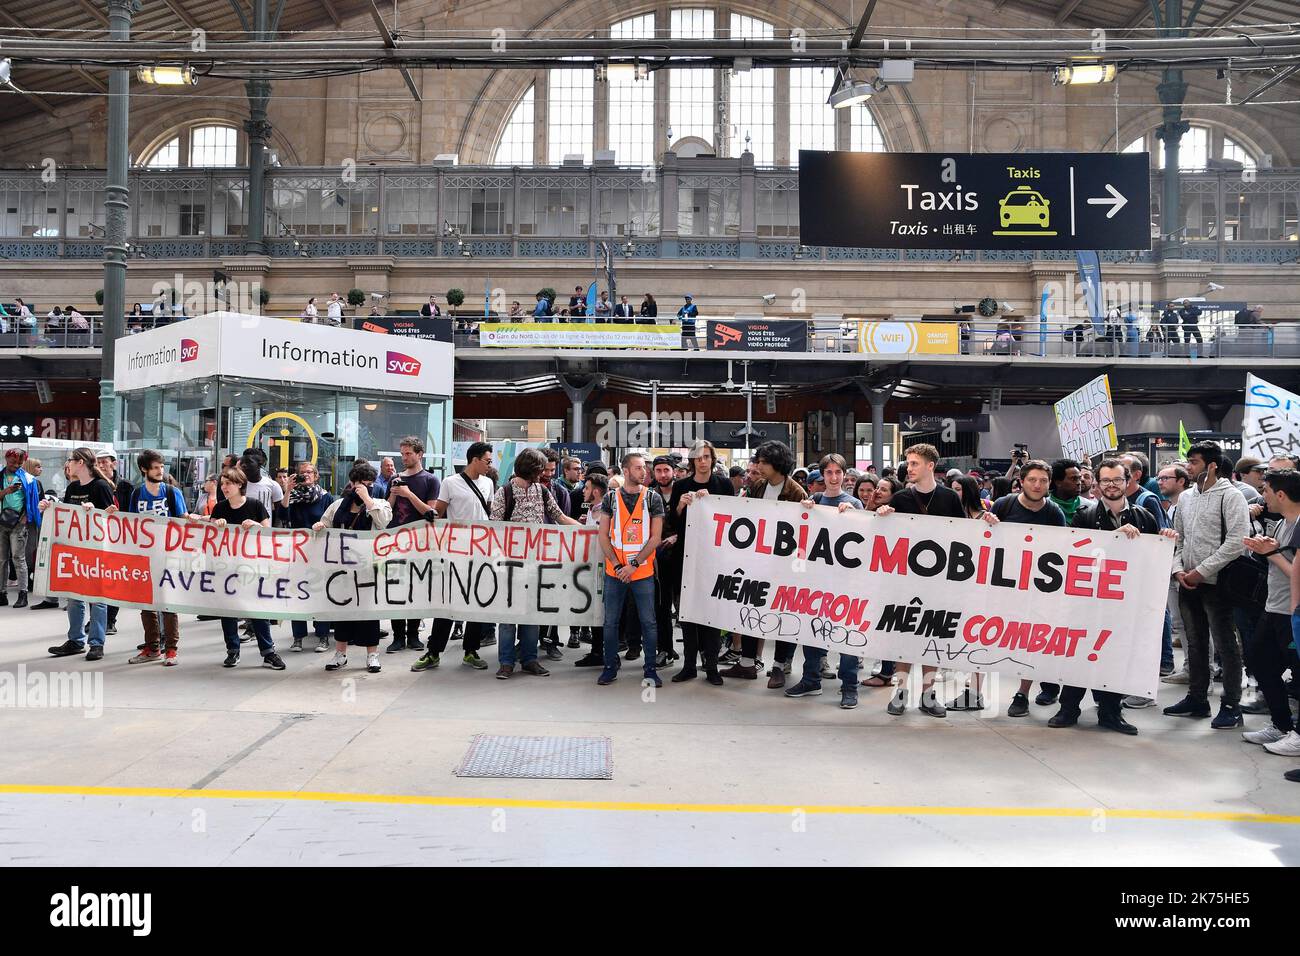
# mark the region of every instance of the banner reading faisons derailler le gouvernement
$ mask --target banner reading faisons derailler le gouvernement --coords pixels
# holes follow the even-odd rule
[[[800,643],[873,658],[935,665],[962,671],[992,671],[1041,680],[1154,697],[1158,678],[1161,630],[1172,557],[1172,541],[1150,534],[1130,541],[1123,534],[895,514],[886,516],[743,499],[707,497],[689,507],[680,618],[745,634]]]
[[[595,529],[499,523],[422,522],[376,532],[251,528],[187,520],[92,511],[60,503],[45,512],[38,551],[35,592],[136,607],[245,618],[345,620],[431,617],[511,623],[599,626],[603,622],[602,589],[604,572]]]

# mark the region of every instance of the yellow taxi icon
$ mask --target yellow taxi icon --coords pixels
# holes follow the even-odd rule
[[[1050,201],[1028,185],[1021,185],[1014,189],[999,201],[1000,224],[1004,228],[1013,225],[1039,226],[1045,229],[1050,226]]]

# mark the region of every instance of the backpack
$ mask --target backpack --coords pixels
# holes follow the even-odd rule
[[[516,501],[512,482],[508,480],[504,487],[504,504],[505,508],[502,520],[506,521],[510,521],[514,512]],[[549,489],[542,485],[544,498],[549,500],[558,510],[558,503],[555,502],[554,498]]]
[[[184,513],[180,510],[179,503],[180,490],[170,485],[164,485],[167,491],[165,499],[168,515],[172,517],[182,517]],[[140,514],[137,509],[137,504],[142,486],[138,486],[132,490],[128,503],[128,512],[132,514]]]
[[[1267,600],[1268,563],[1266,559],[1247,550],[1236,557],[1217,573],[1216,587],[1226,603],[1235,608],[1240,608],[1256,616],[1262,612]],[[1221,527],[1221,543],[1227,539],[1225,508],[1226,494],[1237,493],[1230,487],[1221,497],[1219,512]]]

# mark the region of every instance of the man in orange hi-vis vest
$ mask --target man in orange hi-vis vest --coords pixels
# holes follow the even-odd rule
[[[645,486],[647,468],[643,454],[633,452],[625,455],[621,462],[624,481],[622,487],[609,492],[603,500],[599,516],[600,540],[605,559],[604,614],[604,667],[596,683],[606,685],[616,680],[619,664],[617,635],[624,604],[630,594],[635,603],[642,627],[644,650],[644,680],[658,688],[663,686],[655,668],[656,634],[654,560],[655,551],[660,542],[665,511],[663,499],[657,492]]]

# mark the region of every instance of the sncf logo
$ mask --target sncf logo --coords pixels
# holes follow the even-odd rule
[[[185,338],[181,340],[181,362],[187,362],[197,360],[199,349],[199,345],[195,340]]]
[[[389,373],[402,375],[419,376],[421,369],[421,361],[399,352],[388,351],[386,368]]]

